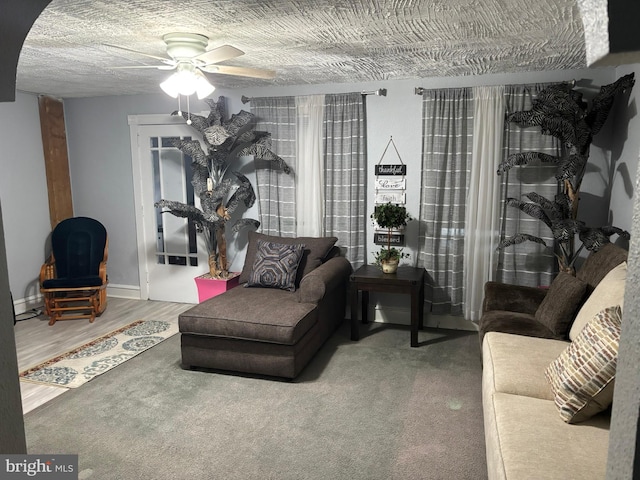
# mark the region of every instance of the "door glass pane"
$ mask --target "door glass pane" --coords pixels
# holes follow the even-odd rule
[[[191,158],[185,155],[172,145],[173,137],[154,137],[151,142],[151,156],[153,176],[154,202],[164,199],[194,205],[194,192],[191,183]],[[195,226],[192,221],[166,213],[162,214],[160,209],[156,209],[155,215],[156,225],[156,256],[158,264],[189,266],[197,266],[197,234]],[[183,139],[189,140],[190,136]]]

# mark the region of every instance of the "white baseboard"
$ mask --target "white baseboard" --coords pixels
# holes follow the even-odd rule
[[[36,309],[42,310],[44,303],[44,299],[42,295],[38,293],[21,299],[14,299],[13,303],[14,303],[15,314],[19,315],[31,310]]]
[[[137,300],[141,300],[140,291],[140,287],[133,285],[127,285],[109,284],[107,287],[107,296],[121,298]]]
[[[409,308],[369,305],[369,318],[378,323],[389,323],[410,326],[411,313]],[[461,317],[446,315],[434,315],[429,313],[425,313],[424,318],[424,326],[427,327],[447,329],[462,330],[477,331],[478,329],[476,324]]]
[[[14,299],[14,307],[16,315],[19,315],[34,309],[44,310],[44,298],[40,293],[20,299]],[[139,286],[127,285],[113,285],[111,284],[107,286],[107,296],[116,297],[136,300],[140,299],[140,290]]]

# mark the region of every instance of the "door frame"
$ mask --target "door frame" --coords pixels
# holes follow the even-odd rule
[[[136,229],[138,263],[140,295],[140,299],[145,300],[149,300],[149,280],[146,247],[148,243],[146,236],[144,225],[143,187],[142,166],[139,151],[140,146],[138,141],[139,127],[156,125],[160,126],[175,125],[185,125],[184,120],[181,116],[166,114],[144,114],[140,115],[127,115],[128,122],[130,130],[130,135],[132,170],[134,194],[134,205]]]

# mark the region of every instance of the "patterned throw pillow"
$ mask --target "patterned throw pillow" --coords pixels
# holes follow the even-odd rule
[[[556,405],[563,420],[568,423],[577,423],[587,419],[609,407],[613,399],[613,392],[621,327],[621,309],[618,305],[606,308],[594,316],[586,325],[577,337],[545,371],[546,378],[550,382]]]
[[[296,287],[295,281],[298,268],[304,252],[305,244],[283,244],[258,240],[256,256],[246,286],[251,287],[258,287],[277,288],[285,290],[294,291]]]

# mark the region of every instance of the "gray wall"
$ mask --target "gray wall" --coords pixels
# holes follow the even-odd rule
[[[636,84],[632,90],[628,100],[617,102],[614,107],[616,109],[613,128],[613,143],[615,147],[612,152],[613,164],[608,174],[612,184],[611,198],[608,215],[612,224],[625,229],[631,232],[632,226],[632,212],[633,204],[631,200],[635,195],[635,181],[638,162],[638,153],[640,149],[640,116],[638,112],[640,100],[640,64],[616,68],[616,78],[629,73],[635,73]]]
[[[15,103],[0,103],[0,143],[3,147],[0,157],[0,199],[4,207],[2,214],[4,224],[10,287],[19,312],[36,304],[40,305],[38,281],[39,270],[46,257],[46,243],[51,230],[50,223],[47,189],[37,96],[28,94],[17,93]]]

